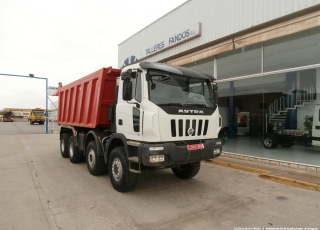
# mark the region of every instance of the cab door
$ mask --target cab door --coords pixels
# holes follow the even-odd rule
[[[142,117],[143,113],[142,106],[142,87],[141,74],[139,71],[131,73],[131,79],[121,80],[120,82],[121,86],[119,86],[119,92],[117,108],[116,114],[116,118],[117,132],[123,134],[127,139],[139,141],[143,141],[142,130]],[[131,99],[129,100],[124,99],[124,94],[128,93],[131,88]]]

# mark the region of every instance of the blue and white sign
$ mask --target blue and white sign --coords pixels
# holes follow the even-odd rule
[[[51,96],[58,91],[58,87],[50,86],[48,86],[48,95]]]
[[[122,66],[123,67],[131,64],[137,61],[138,61],[137,57],[133,55],[129,56],[131,57],[126,58]]]
[[[199,37],[201,34],[201,23],[197,23],[172,35],[146,48],[145,51],[142,51],[143,57],[145,57],[160,51],[162,51],[169,48],[187,41],[194,38]]]

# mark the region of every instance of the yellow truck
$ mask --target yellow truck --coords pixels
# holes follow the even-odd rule
[[[30,113],[29,120],[30,124],[38,123],[39,124],[43,125],[45,121],[45,113],[44,109],[38,108],[34,108],[36,109],[32,109]]]

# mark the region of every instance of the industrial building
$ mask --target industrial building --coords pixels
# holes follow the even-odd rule
[[[173,65],[183,66],[212,75],[216,78],[219,86],[219,109],[228,138],[222,150],[230,154],[252,156],[262,159],[274,159],[286,162],[294,162],[310,165],[320,166],[320,149],[317,138],[308,143],[297,138],[293,143],[286,143],[273,139],[273,143],[278,142],[276,147],[265,141],[266,133],[285,134],[296,136],[320,136],[316,122],[320,121],[317,111],[320,103],[320,31],[320,0],[270,0],[266,1],[248,0],[244,1],[224,0],[189,0],[179,6],[119,44],[118,51],[118,63],[119,67],[142,61],[169,63]]]

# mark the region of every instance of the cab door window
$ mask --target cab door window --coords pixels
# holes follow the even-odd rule
[[[132,99],[133,97],[136,101],[141,102],[142,98],[142,94],[141,89],[142,88],[141,83],[141,78],[140,74],[136,74],[138,75],[136,78],[132,79]]]
[[[142,99],[142,94],[141,77],[139,73],[138,73],[136,78],[134,79],[132,79],[132,88],[133,86],[132,94],[132,98],[141,103]],[[135,132],[140,132],[140,115],[141,113],[139,107],[138,108],[134,106],[133,106],[132,110],[133,118],[133,128]]]

